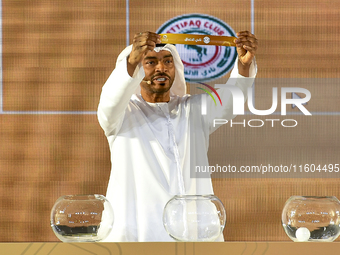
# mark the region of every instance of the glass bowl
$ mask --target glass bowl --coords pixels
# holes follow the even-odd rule
[[[51,211],[51,227],[57,237],[64,242],[94,242],[102,240],[108,236],[112,229],[114,216],[111,205],[107,199],[102,195],[68,195],[58,198]]]
[[[171,237],[177,241],[184,241],[188,242],[201,241],[214,241],[221,236],[226,222],[226,214],[225,209],[221,201],[215,195],[178,195],[169,200],[164,209],[163,216],[163,223],[166,230]]]
[[[291,196],[286,202],[282,212],[282,224],[285,231],[291,240],[298,242],[313,242],[317,241],[330,242],[334,241],[340,235],[340,226],[339,228],[340,220],[339,214],[340,208],[340,201],[335,197],[297,196]]]

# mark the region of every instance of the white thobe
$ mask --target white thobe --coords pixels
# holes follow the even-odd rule
[[[103,87],[98,110],[98,116],[99,122],[107,137],[110,147],[112,168],[106,196],[114,209],[114,225],[110,235],[104,240],[109,242],[140,241],[174,241],[169,236],[163,226],[162,218],[164,206],[175,194],[213,194],[211,178],[190,178],[190,156],[199,160],[199,165],[208,165],[207,153],[209,144],[209,134],[213,131],[212,118],[233,119],[231,103],[224,103],[223,109],[217,117],[215,113],[201,114],[201,98],[207,94],[191,96],[187,95],[180,97],[171,95],[169,103],[148,103],[139,95],[133,94],[145,75],[143,69],[136,70],[133,77],[128,76],[126,58],[116,67]],[[236,79],[236,84],[246,95],[246,91],[253,83],[253,79]],[[252,64],[251,74],[254,78],[256,66]],[[190,147],[190,138],[194,133],[195,139]],[[232,76],[239,77],[238,73],[234,69]],[[224,90],[220,89],[218,93],[223,98]],[[207,97],[208,104],[214,103]]]

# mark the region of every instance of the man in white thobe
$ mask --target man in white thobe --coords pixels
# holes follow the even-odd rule
[[[152,32],[136,33],[132,45],[126,48],[119,56],[114,70],[103,87],[98,108],[98,116],[99,122],[106,135],[110,146],[112,167],[106,196],[112,205],[114,212],[114,225],[110,235],[104,240],[109,242],[140,241],[173,241],[169,236],[163,226],[162,218],[164,206],[174,195],[183,194],[213,194],[211,178],[190,178],[190,156],[198,160],[200,165],[209,165],[207,155],[210,134],[214,131],[213,118],[228,119],[233,118],[232,109],[232,102],[229,91],[222,89],[217,90],[223,102],[223,106],[210,112],[206,115],[201,115],[201,101],[205,94],[191,96],[186,93],[186,86],[184,76],[184,68],[175,46],[167,44],[160,47],[155,47],[160,41],[160,36]],[[256,73],[256,68],[254,56],[257,49],[257,39],[250,32],[244,31],[237,34],[237,45],[238,59],[231,76],[236,78],[235,86],[240,87],[246,98],[247,88],[251,86]],[[212,100],[206,98],[208,104],[213,104]],[[194,135],[195,139],[190,144],[190,138]]]

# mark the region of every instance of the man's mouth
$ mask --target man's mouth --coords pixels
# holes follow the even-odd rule
[[[163,82],[167,80],[167,78],[165,77],[159,77],[154,79],[159,82]]]
[[[170,80],[170,78],[164,75],[160,75],[162,76],[157,76],[152,79],[154,81],[162,83],[167,82],[165,81]]]

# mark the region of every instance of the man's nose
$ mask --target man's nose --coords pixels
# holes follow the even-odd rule
[[[161,72],[165,72],[166,71],[166,67],[164,63],[161,61],[160,60],[156,66],[156,71]]]

